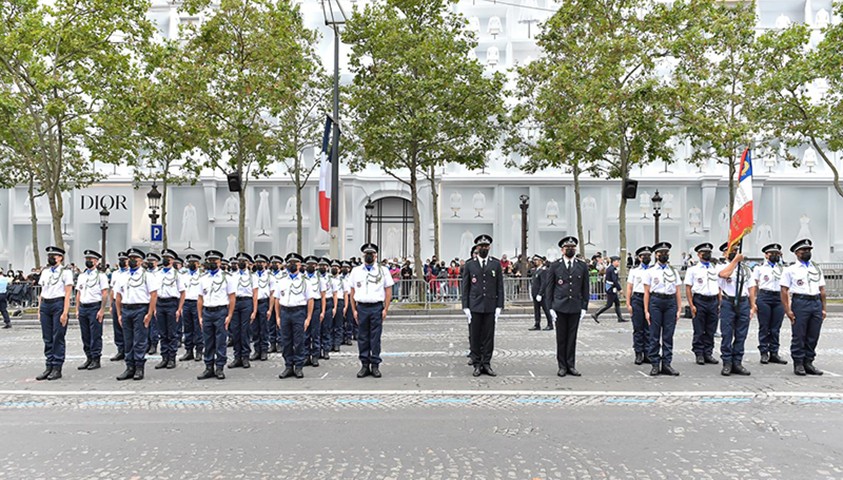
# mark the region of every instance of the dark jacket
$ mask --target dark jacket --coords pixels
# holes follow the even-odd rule
[[[606,270],[605,279],[605,289],[608,293],[610,285],[614,288],[613,293],[617,294],[621,291],[621,286],[617,269],[611,264]]]
[[[503,309],[505,299],[504,295],[503,272],[500,261],[494,257],[488,256],[485,269],[481,268],[480,260],[473,259],[466,262],[462,270],[462,305],[463,309],[467,308],[474,312],[483,313],[493,313],[497,307]]]
[[[545,281],[547,274],[547,267],[543,265],[532,272],[531,283],[531,296],[534,297],[542,295],[546,287]]]
[[[544,298],[548,301],[548,305],[554,310],[561,313],[578,313],[582,310],[587,309],[590,295],[589,282],[589,274],[587,265],[580,261],[574,260],[570,271],[562,259],[552,263],[545,275],[545,281],[546,285]]]

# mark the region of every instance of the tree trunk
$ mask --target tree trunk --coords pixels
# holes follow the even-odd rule
[[[440,223],[439,200],[439,193],[437,188],[435,166],[431,166],[429,176],[431,192],[433,217],[434,235],[434,254],[438,260],[441,260],[440,253]]]
[[[626,263],[627,251],[626,210],[627,204],[627,200],[622,192],[619,208],[619,256],[621,257],[620,266],[620,278],[623,283],[627,273]],[[621,145],[620,160],[620,166],[619,171],[621,180],[627,178],[629,174],[629,165],[628,152],[625,144],[622,139]]]
[[[414,266],[417,279],[424,280],[424,276],[421,257],[421,227],[418,194],[417,173],[415,168],[410,168],[410,188],[414,227],[413,234],[413,246]]]
[[[303,164],[303,160],[300,154],[297,154],[297,156],[294,179],[296,190],[296,223],[297,245],[297,253],[302,254],[303,237],[302,239],[303,234],[302,203],[302,194],[303,186],[301,183],[301,169]]]
[[[574,189],[575,199],[575,208],[576,222],[577,236],[579,240],[580,252],[585,258],[585,246],[586,240],[584,236],[582,216],[581,199],[580,182],[579,180],[581,172],[577,161],[573,161],[573,168]]]
[[[238,247],[239,251],[244,252],[246,251],[245,233],[246,225],[245,227],[246,211],[246,185],[241,181],[241,188],[238,193],[239,201],[238,235]]]
[[[729,205],[730,219],[732,210],[733,212],[735,197],[735,189],[736,191],[735,180],[736,170],[735,161],[736,159],[734,153],[732,153],[729,158]]]
[[[38,221],[35,201],[34,186],[34,175],[30,173],[28,188],[28,192],[30,207],[31,233],[32,251],[33,251],[35,267],[39,269],[41,268],[40,259],[40,250],[38,238],[38,228],[37,221]]]
[[[51,219],[54,241],[54,245],[64,249],[65,247],[62,234],[63,202],[60,188],[56,186],[55,188],[51,188],[47,193],[52,219]]]
[[[162,178],[162,187],[161,210],[162,236],[163,234],[162,243],[164,249],[168,248],[168,227],[167,214],[168,210],[167,206],[168,190],[168,180],[165,169],[165,172]]]
[[[843,187],[841,187],[839,173],[837,169],[832,160],[828,158],[823,148],[821,148],[815,137],[812,135],[809,137],[812,145],[819,154],[829,168],[832,172],[833,176],[833,185],[836,191],[839,196],[843,197]]]

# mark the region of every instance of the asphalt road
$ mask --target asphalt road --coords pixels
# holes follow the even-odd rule
[[[188,361],[169,371],[148,369],[144,382],[116,382],[123,366],[106,361],[102,370],[79,372],[74,367],[83,360],[78,327],[68,332],[68,357],[63,380],[37,383],[33,378],[43,367],[39,329],[27,326],[0,331],[0,430],[5,436],[0,454],[0,478],[307,478],[433,479],[498,478],[527,479],[540,478],[843,478],[843,359],[841,315],[833,314],[825,323],[816,364],[828,372],[822,377],[794,377],[791,366],[759,365],[755,329],[751,328],[745,364],[753,373],[750,377],[720,377],[719,366],[695,366],[690,350],[691,322],[684,318],[677,329],[675,363],[681,377],[648,377],[648,368],[632,364],[631,326],[604,319],[602,324],[584,323],[580,331],[578,367],[583,377],[556,378],[554,332],[528,332],[529,318],[505,316],[498,324],[494,365],[500,376],[473,378],[465,360],[467,328],[461,316],[394,320],[385,327],[383,379],[356,379],[356,356],[350,347],[317,368],[305,368],[306,379],[278,380],[282,363],[277,355],[248,369],[227,370],[227,380],[196,381],[202,364]],[[782,345],[789,345],[789,331],[784,331]],[[115,351],[107,338],[106,355]]]

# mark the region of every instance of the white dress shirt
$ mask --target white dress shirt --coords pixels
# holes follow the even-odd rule
[[[121,304],[149,304],[151,300],[151,294],[158,291],[160,287],[158,279],[158,275],[153,272],[149,272],[137,267],[134,271],[130,269],[125,275],[124,280],[120,285]]]
[[[310,298],[319,299],[321,298],[321,293],[326,291],[326,286],[321,281],[318,275],[318,273],[310,274],[306,272],[302,273],[300,271],[299,275],[303,275],[304,280],[309,290],[309,294]]]
[[[367,266],[363,264],[352,269],[350,275],[351,285],[354,290],[354,301],[360,303],[372,303],[383,302],[385,299],[385,289],[393,286],[394,282],[387,268],[379,265]]]
[[[302,273],[295,273],[279,279],[276,283],[275,298],[282,307],[294,307],[307,306],[308,300],[321,298],[321,293],[316,297],[312,297],[312,290],[308,287],[306,282]]]
[[[192,272],[189,270],[181,275],[181,282],[184,288],[185,294],[185,300],[198,300],[198,298],[201,294],[201,278],[203,275],[198,269]]]
[[[156,271],[160,285],[158,292],[158,299],[180,298],[181,292],[185,290],[178,272],[173,267],[163,267]]]
[[[236,292],[236,282],[231,275],[218,269],[212,272],[208,272],[200,278],[201,292],[203,299],[203,307],[212,307],[227,306],[229,303],[229,295]]]
[[[749,289],[752,285],[752,274],[749,268],[746,265],[740,264],[734,270],[729,278],[725,279],[718,277],[718,284],[724,295],[731,297],[736,296],[737,284],[737,278],[738,268],[741,268],[741,281],[743,284],[740,297],[745,297],[749,296]]]
[[[254,280],[258,289],[258,299],[261,300],[265,299],[269,299],[271,295],[271,290],[270,283],[272,275],[266,269],[261,271],[256,271],[253,275]]]
[[[648,268],[645,275],[642,275],[642,281],[645,285],[649,285],[651,293],[670,295],[674,295],[677,291],[677,287],[682,284],[682,280],[678,272],[672,267],[668,265],[657,264]]]
[[[628,279],[627,283],[633,285],[633,293],[644,293],[644,288],[643,277],[648,275],[648,269],[651,268],[650,265],[642,264],[638,267],[633,269],[629,272]]]
[[[257,288],[257,283],[254,278],[254,275],[249,270],[239,270],[230,275],[235,283],[236,287],[236,297],[252,297],[254,289]]]
[[[718,275],[723,266],[715,265],[709,262],[701,262],[689,268],[688,268],[684,282],[686,286],[691,286],[692,293],[707,296],[718,296],[720,289]]]
[[[102,291],[109,289],[108,279],[105,274],[94,269],[87,269],[78,275],[76,287],[79,297],[80,304],[101,303],[103,299]]]
[[[799,262],[784,268],[780,282],[781,287],[788,287],[791,294],[818,295],[820,287],[825,287],[825,280],[822,271],[812,262],[805,263],[798,261]]]
[[[753,284],[761,290],[767,291],[780,292],[780,280],[783,273],[783,267],[779,264],[772,264],[768,261],[766,261],[762,264],[756,266],[752,273]]]
[[[71,270],[62,265],[58,265],[54,267],[42,269],[39,281],[39,285],[42,287],[41,296],[44,299],[64,298],[65,294],[65,287],[69,285],[73,286],[73,274]]]

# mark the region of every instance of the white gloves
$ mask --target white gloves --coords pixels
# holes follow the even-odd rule
[[[468,323],[470,324],[471,320],[471,314],[470,309],[467,308],[463,310],[467,318]]]
[[[556,311],[551,309],[550,311],[550,315],[553,321],[555,322],[557,318],[557,316]]]
[[[502,309],[500,308],[496,308],[495,311],[495,318],[496,322],[501,313]]]
[[[542,297],[543,296],[539,295],[535,297],[535,299],[537,302],[541,302],[542,301]]]
[[[584,310],[581,310],[581,320],[585,318],[587,314],[587,310],[583,309]]]

